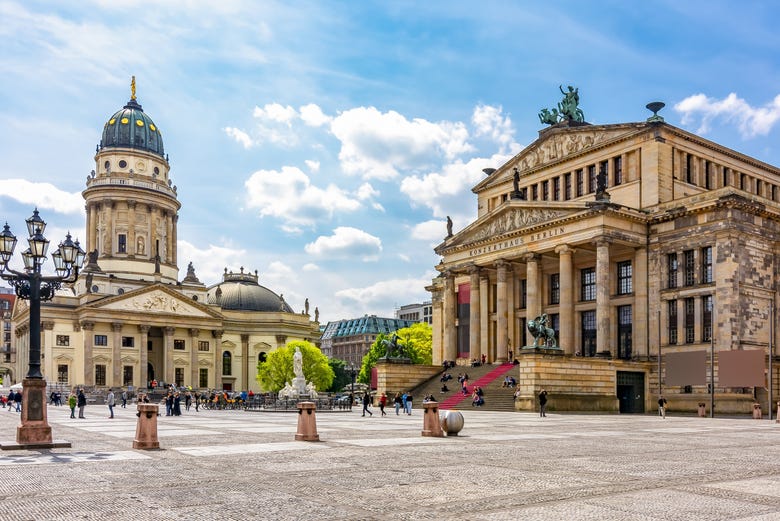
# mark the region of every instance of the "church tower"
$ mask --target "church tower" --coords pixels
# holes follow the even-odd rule
[[[105,124],[95,157],[96,167],[87,178],[87,187],[82,194],[86,202],[86,216],[87,250],[90,261],[85,270],[108,273],[119,279],[151,282],[176,283],[178,275],[177,256],[177,231],[178,211],[181,205],[177,198],[177,190],[169,176],[170,167],[164,150],[161,132],[136,99],[134,76],[131,85],[131,96],[126,105],[111,116]]]

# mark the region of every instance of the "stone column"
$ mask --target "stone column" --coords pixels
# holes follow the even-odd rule
[[[441,365],[444,359],[443,344],[444,329],[443,324],[442,301],[442,292],[441,287],[437,284],[426,287],[431,293],[432,299],[432,323],[433,327],[432,340],[432,361],[433,365]]]
[[[166,259],[163,259],[163,261],[169,264],[173,264],[172,260],[173,258],[173,245],[172,241],[173,231],[172,216],[166,212],[165,224],[166,228]]]
[[[148,370],[148,334],[150,329],[150,325],[139,325],[138,328],[141,335],[140,356],[140,373],[139,377],[140,379],[139,386],[143,388],[148,388],[149,379]]]
[[[215,389],[219,390],[223,388],[222,375],[222,346],[221,342],[223,331],[221,330],[212,330],[212,335],[215,339],[215,350],[214,350],[216,359],[214,364],[215,368],[215,383],[214,385]]]
[[[235,390],[239,391],[244,390],[248,390],[249,372],[249,342],[250,334],[241,334],[241,354],[242,358],[241,369],[241,381]]]
[[[148,246],[150,259],[154,259],[158,252],[158,246],[157,244],[160,239],[157,232],[157,221],[160,216],[160,211],[156,206],[149,205],[150,213],[149,233],[150,243]]]
[[[196,328],[189,329],[190,338],[191,360],[190,358],[191,374],[191,380],[190,385],[194,388],[198,388],[198,347],[198,339],[200,330]]]
[[[127,245],[127,253],[131,256],[135,256],[136,252],[135,218],[135,209],[137,205],[136,201],[132,200],[127,201],[128,209],[128,222]]]
[[[479,339],[480,345],[480,357],[484,354],[488,363],[494,362],[493,350],[490,349],[489,334],[489,321],[490,317],[489,306],[490,299],[489,296],[489,277],[483,273],[479,278],[480,298],[480,335]]]
[[[87,240],[87,246],[86,251],[90,252],[97,249],[97,236],[98,214],[98,205],[93,203],[94,204],[89,205],[89,215],[90,217],[88,226],[86,232],[88,237]]]
[[[507,317],[508,313],[507,306],[507,272],[510,267],[506,261],[500,260],[496,262],[497,272],[497,306],[496,363],[502,363],[507,361],[508,345],[508,340]]]
[[[469,350],[471,358],[480,359],[481,355],[480,342],[481,338],[480,295],[480,267],[474,266],[469,269],[470,279],[470,348]]]
[[[113,239],[113,211],[114,203],[110,201],[103,204],[105,220],[104,241],[102,248],[104,255],[108,256],[112,256],[113,248],[112,249]]]
[[[632,350],[635,355],[644,357],[649,356],[650,319],[648,305],[648,255],[647,248],[640,247],[635,250],[633,270],[633,277],[634,305],[632,321],[633,338],[632,343]],[[654,327],[659,327],[655,323]]]
[[[113,333],[112,356],[112,364],[113,374],[112,379],[109,384],[109,387],[114,386],[121,386],[121,342],[122,322],[114,322],[111,324]]]
[[[596,255],[596,314],[597,328],[596,351],[598,353],[608,351],[610,346],[610,321],[609,312],[610,308],[609,295],[610,291],[609,278],[609,247],[610,241],[606,239],[599,239],[596,243],[597,250]]]
[[[164,352],[165,368],[164,372],[165,376],[165,383],[168,385],[175,382],[174,359],[174,353],[173,348],[175,328],[173,327],[166,327],[163,329],[164,333]]]
[[[533,253],[525,254],[525,258],[527,269],[526,296],[527,319],[533,319],[541,314],[541,300],[539,278],[539,265],[540,255]]]
[[[454,280],[454,275],[448,272],[445,276],[444,305],[444,356],[445,360],[455,361],[458,356],[457,341],[457,329],[455,324],[456,318],[456,296]]]
[[[171,255],[173,265],[178,266],[177,245],[177,224],[179,216],[175,214],[172,218],[172,235],[171,233],[172,239],[172,257]]]
[[[559,255],[560,301],[559,309],[560,315],[560,330],[559,335],[560,347],[564,350],[565,354],[572,355],[576,351],[574,306],[575,302],[574,287],[573,255],[575,250],[568,245],[560,245],[554,251]]]
[[[84,368],[84,376],[83,385],[88,386],[94,386],[93,346],[94,338],[93,332],[94,328],[94,322],[81,322],[81,327],[84,332],[84,354],[83,358]]]

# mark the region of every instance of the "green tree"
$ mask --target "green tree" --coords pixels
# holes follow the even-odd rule
[[[426,365],[432,365],[432,327],[428,324],[423,322],[414,324],[406,328],[399,329],[395,333],[398,337],[397,341],[399,345],[403,346],[407,356],[411,359],[413,364]],[[360,372],[357,378],[357,382],[369,383],[371,370],[376,364],[378,359],[385,356],[386,350],[384,340],[391,341],[392,335],[379,334],[366,355],[363,357]]]
[[[351,383],[351,377],[346,367],[347,363],[343,360],[334,358],[329,359],[329,364],[334,373],[334,378],[330,388],[327,389],[328,392],[338,392]]]
[[[286,382],[292,382],[295,376],[293,369],[293,357],[296,347],[301,348],[303,373],[307,381],[313,382],[317,390],[324,390],[331,387],[334,377],[334,370],[330,367],[327,357],[313,344],[303,341],[292,341],[282,348],[277,349],[269,353],[265,361],[257,364],[257,381],[265,391],[277,392],[285,386]]]

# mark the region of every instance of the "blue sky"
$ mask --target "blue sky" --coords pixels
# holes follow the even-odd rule
[[[476,216],[476,200],[470,189],[483,177],[482,168],[497,167],[534,140],[541,127],[536,113],[560,101],[559,85],[577,85],[586,120],[594,124],[642,121],[651,114],[643,107],[650,101],[663,100],[666,121],[774,165],[780,165],[777,122],[780,117],[779,14],[773,2],[581,2],[349,1],[333,2],[84,0],[80,2],[0,1],[0,119],[5,131],[0,142],[0,213],[19,237],[35,204],[50,225],[46,235],[56,242],[67,230],[84,237],[83,191],[105,120],[128,101],[130,77],[136,75],[138,100],[161,130],[181,204],[178,239],[181,278],[191,260],[201,281],[218,283],[224,268],[259,270],[261,283],[280,294],[297,310],[308,297],[323,322],[368,314],[391,316],[396,306],[431,298],[423,288],[436,275],[433,248],[446,235],[446,215],[453,217],[455,232]]]

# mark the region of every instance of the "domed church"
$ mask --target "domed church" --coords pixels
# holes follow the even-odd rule
[[[270,352],[290,341],[303,340],[318,343],[320,336],[317,312],[311,321],[307,301],[303,313],[295,313],[282,296],[261,285],[258,272],[225,270],[222,282],[209,288],[199,280],[190,261],[185,277],[180,280],[177,241],[178,212],[181,206],[172,178],[161,131],[137,101],[133,77],[130,101],[106,120],[95,156],[95,168],[87,177],[83,195],[86,206],[86,247],[88,259],[75,285],[41,306],[42,336],[42,370],[47,381],[70,386],[144,388],[154,381],[201,388],[260,391],[255,378],[257,364]],[[29,312],[27,302],[17,298],[13,319],[17,352],[16,379],[26,372],[29,349]]]

